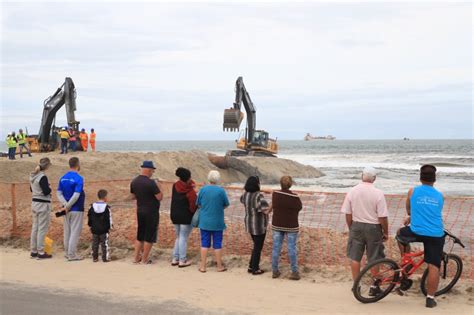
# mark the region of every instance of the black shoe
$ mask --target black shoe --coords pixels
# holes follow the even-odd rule
[[[426,304],[424,305],[428,308],[433,308],[437,306],[437,302],[432,298],[428,298],[427,296],[426,300]]]
[[[374,297],[375,297],[382,293],[382,291],[379,286],[371,286],[369,292],[369,296]]]
[[[50,255],[46,253],[42,254],[38,254],[37,259],[41,260],[42,259],[47,259],[52,258],[52,255]]]
[[[38,257],[38,253],[31,252],[30,255],[31,258],[37,258]]]
[[[98,258],[93,258],[93,262],[98,262]]]

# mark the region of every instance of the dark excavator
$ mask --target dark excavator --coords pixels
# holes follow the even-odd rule
[[[232,150],[226,153],[227,155],[234,156],[244,156],[248,155],[255,156],[275,156],[278,152],[278,144],[276,143],[276,139],[270,139],[267,131],[263,130],[256,130],[256,109],[245,87],[242,77],[238,77],[235,87],[235,101],[230,109],[225,109],[224,116],[223,131],[239,131],[244,115],[241,109],[241,104],[243,103],[246,112],[247,120],[247,126],[245,130],[245,135],[237,141],[237,146],[238,150]]]
[[[55,126],[55,122],[56,114],[64,104],[66,108],[67,121],[68,127],[72,128],[76,133],[79,129],[79,123],[81,122],[75,120],[76,102],[76,91],[75,86],[71,78],[66,77],[64,83],[58,88],[54,94],[45,99],[43,105],[44,105],[41,123],[39,130],[38,135],[32,135],[27,138],[30,148],[34,152],[44,152],[53,151],[58,147],[59,143],[57,133],[60,127]]]

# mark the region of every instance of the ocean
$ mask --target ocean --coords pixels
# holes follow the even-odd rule
[[[411,186],[418,184],[418,171],[420,166],[427,163],[434,164],[438,170],[436,187],[449,196],[474,196],[474,186],[472,181],[474,170],[473,140],[336,140],[332,141],[326,140],[301,141],[297,140],[279,140],[279,152],[278,157],[289,159],[305,164],[313,166],[321,170],[326,175],[319,178],[307,179],[296,179],[295,189],[337,192],[345,192],[360,180],[361,170],[368,165],[375,167],[378,171],[376,185],[387,194],[405,194]],[[235,148],[235,143],[231,141],[99,141],[97,143],[97,151],[131,152],[149,152],[201,150],[222,155],[228,150]]]
[[[411,186],[418,184],[418,170],[421,165],[429,163],[435,165],[438,170],[436,187],[449,196],[474,196],[474,186],[472,181],[474,170],[473,140],[333,140],[315,140],[311,141],[281,140],[279,144],[279,152],[278,157],[290,159],[319,169],[326,175],[315,179],[297,179],[295,189],[338,192],[345,192],[360,180],[361,169],[369,165],[375,167],[378,171],[376,185],[387,194],[405,194]],[[99,151],[124,151],[147,152],[201,150],[222,155],[228,150],[235,148],[235,143],[230,141],[99,141],[97,145]]]

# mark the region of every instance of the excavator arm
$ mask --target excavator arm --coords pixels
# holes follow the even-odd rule
[[[75,120],[76,100],[76,92],[74,84],[71,78],[67,77],[62,85],[58,88],[54,94],[47,98],[44,103],[43,113],[40,128],[38,134],[38,142],[44,147],[53,142],[51,137],[52,133],[52,127],[56,114],[63,105],[66,105],[67,122],[69,127],[71,127],[75,130],[78,130],[79,122]]]
[[[240,129],[240,125],[243,119],[243,114],[241,110],[241,106],[243,102],[246,113],[247,121],[247,143],[251,143],[250,139],[252,139],[256,128],[256,109],[251,99],[249,94],[246,89],[242,77],[238,77],[235,87],[235,94],[236,92],[235,101],[233,107],[224,111],[224,122],[223,127],[224,131],[237,131]]]

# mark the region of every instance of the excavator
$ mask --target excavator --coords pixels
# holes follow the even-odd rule
[[[241,123],[244,117],[241,107],[242,103],[243,103],[246,112],[247,122],[247,126],[245,130],[245,134],[237,141],[237,150],[229,150],[226,155],[231,156],[261,156],[274,157],[278,152],[278,147],[277,140],[269,138],[268,132],[264,130],[256,130],[256,109],[245,87],[242,77],[238,77],[235,87],[235,102],[233,103],[233,107],[224,110],[224,116],[223,131],[239,131]]]
[[[71,78],[66,77],[64,83],[57,89],[55,93],[43,101],[43,113],[40,127],[37,135],[31,135],[26,139],[32,152],[46,152],[53,151],[58,147],[59,143],[57,132],[61,128],[55,126],[55,122],[56,114],[64,104],[66,108],[67,120],[68,127],[72,128],[76,133],[79,129],[79,123],[81,122],[75,120],[76,102],[76,91],[75,86]],[[77,148],[81,149],[79,142]]]

